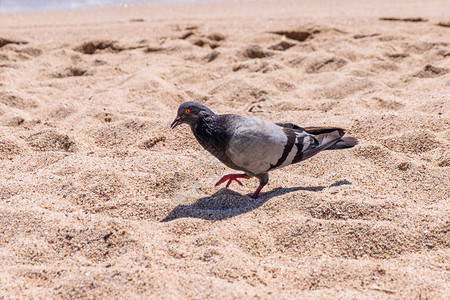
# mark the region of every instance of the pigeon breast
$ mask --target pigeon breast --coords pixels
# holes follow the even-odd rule
[[[200,145],[227,166],[233,169],[246,171],[237,165],[231,160],[226,151],[230,138],[230,131],[227,125],[227,119],[217,115],[213,115],[202,118],[199,118],[197,123],[191,127],[193,133]]]

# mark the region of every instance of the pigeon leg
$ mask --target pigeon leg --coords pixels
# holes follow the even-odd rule
[[[214,185],[217,186],[228,180],[228,183],[226,184],[226,188],[228,188],[233,180],[237,182],[238,184],[242,186],[242,183],[237,179],[240,178],[248,179],[251,178],[244,174],[229,174],[224,176]]]
[[[260,185],[256,190],[250,197],[254,199],[257,199],[259,196],[260,191],[262,190],[263,186]]]
[[[269,178],[267,173],[260,173],[262,174],[257,174],[256,177],[259,178],[260,182],[260,184],[256,190],[250,197],[254,199],[258,198],[259,196],[259,194],[262,189],[268,182]]]

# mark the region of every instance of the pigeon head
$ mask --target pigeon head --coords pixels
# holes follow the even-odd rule
[[[180,105],[178,109],[177,116],[171,125],[172,129],[180,124],[185,123],[191,126],[195,124],[199,118],[214,115],[214,114],[210,109],[203,105],[197,102],[191,101],[184,103]]]

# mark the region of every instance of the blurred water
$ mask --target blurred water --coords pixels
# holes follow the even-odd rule
[[[0,0],[0,12],[11,12],[34,11],[50,10],[69,9],[79,8],[89,6],[105,5],[114,4],[123,4],[149,2],[175,2],[180,0],[113,0]],[[181,0],[184,2],[193,0]]]

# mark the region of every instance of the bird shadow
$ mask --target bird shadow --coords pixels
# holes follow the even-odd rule
[[[337,187],[343,185],[352,185],[348,180],[340,180],[327,187],[323,186],[303,187],[281,188],[277,188],[265,193],[261,193],[259,198],[255,199],[249,197],[249,195],[243,195],[235,191],[224,188],[221,189],[211,196],[201,198],[191,205],[178,205],[163,219],[159,222],[167,222],[182,218],[195,218],[214,221],[228,219],[251,211],[261,206],[272,198],[297,191],[307,191],[316,192],[321,191],[327,188]]]

